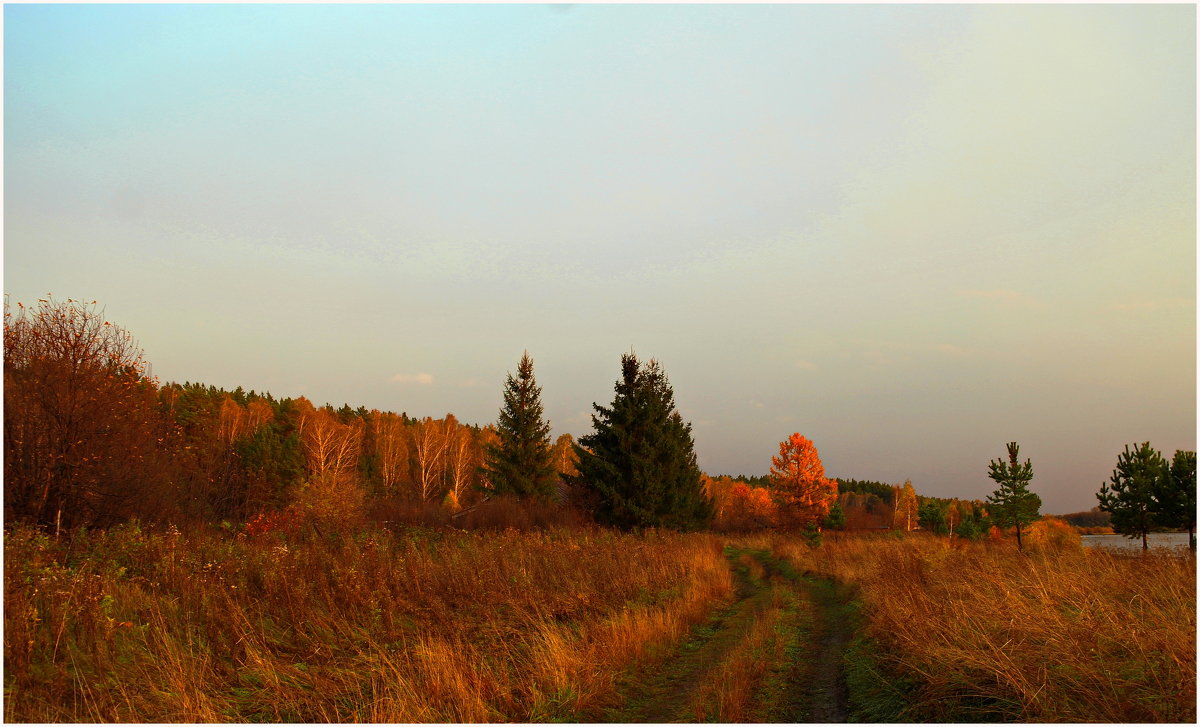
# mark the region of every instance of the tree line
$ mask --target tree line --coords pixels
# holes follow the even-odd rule
[[[660,363],[623,354],[611,404],[593,403],[592,431],[577,442],[567,433],[552,443],[528,351],[504,382],[504,402],[494,426],[460,423],[451,413],[437,419],[347,405],[318,407],[304,397],[288,398],[192,383],[159,383],[129,332],[103,319],[94,302],[39,300],[36,306],[11,309],[6,298],[4,337],[5,516],[59,528],[109,525],[129,518],[270,523],[309,518],[332,520],[371,512],[379,519],[415,512],[461,513],[500,500],[546,507],[567,507],[598,523],[624,529],[649,528],[747,530],[776,527],[808,530],[882,528],[930,531],[975,539],[994,526],[1015,529],[1020,546],[1023,528],[1039,517],[1040,498],[1029,491],[1032,464],[1019,462],[1016,442],[1008,444],[1008,456],[989,463],[989,475],[999,487],[985,502],[918,496],[911,482],[896,484],[826,477],[816,446],[798,432],[783,440],[766,477],[708,477],[698,468],[690,426],[675,406],[673,389]],[[1178,451],[1170,463],[1146,444],[1122,455],[1112,478],[1097,496],[1117,531],[1137,535],[1162,526],[1195,529],[1195,453]]]
[[[343,507],[367,507],[388,503],[427,504],[458,510],[485,498],[497,473],[484,469],[485,453],[499,441],[497,427],[460,423],[452,413],[436,419],[360,407],[317,406],[304,397],[285,398],[188,382],[159,384],[131,334],[103,318],[94,303],[45,299],[32,308],[18,303],[15,312],[6,303],[4,337],[5,517],[59,527],[104,526],[133,517],[155,520],[245,521],[257,513],[295,507],[329,507],[322,499],[335,500]],[[565,433],[547,449],[556,476],[574,472],[573,438]]]
[[[504,402],[496,424],[481,427],[459,422],[451,413],[440,419],[348,406],[316,406],[305,397],[287,398],[191,383],[159,383],[130,333],[104,319],[95,303],[47,298],[30,307],[5,305],[5,517],[60,528],[109,525],[134,517],[155,521],[286,523],[297,518],[336,520],[344,515],[416,506],[457,512],[496,498],[556,507],[570,501],[600,523],[627,529],[651,527],[705,528],[712,520],[712,502],[703,489],[690,428],[674,405],[673,391],[660,364],[624,355],[611,406],[594,405],[593,432],[578,443],[565,433],[552,443],[528,353],[505,381]]]

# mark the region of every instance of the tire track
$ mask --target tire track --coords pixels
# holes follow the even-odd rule
[[[622,705],[606,712],[606,722],[646,723],[715,721],[780,722],[844,722],[848,718],[847,693],[841,658],[852,633],[840,610],[844,600],[832,583],[796,574],[787,564],[776,560],[766,551],[726,547],[726,555],[735,574],[737,588],[734,601],[717,609],[708,621],[694,628],[687,639],[669,659],[630,675],[620,689]]]

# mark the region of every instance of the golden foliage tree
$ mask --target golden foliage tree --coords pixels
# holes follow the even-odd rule
[[[151,509],[171,499],[152,496],[163,482],[160,444],[168,434],[156,405],[156,383],[150,376],[142,352],[127,331],[104,320],[94,305],[68,299],[64,304],[47,297],[31,308],[18,302],[15,314],[4,304],[4,482],[6,517],[65,526],[107,524],[133,514],[152,515]]]
[[[906,532],[911,531],[918,522],[918,499],[911,481],[906,480],[903,486],[897,489],[893,527],[902,529]]]
[[[328,406],[318,409],[302,412],[299,418],[300,439],[310,475],[314,480],[340,476],[352,472],[357,465],[360,453],[364,427],[361,419],[356,418],[349,423],[342,423]]]
[[[383,495],[394,496],[400,493],[400,488],[407,478],[409,465],[409,437],[403,417],[394,413],[375,410],[370,413],[370,425],[373,431],[373,439],[378,457]]]
[[[837,499],[838,487],[836,480],[827,478],[817,450],[812,442],[797,432],[779,444],[779,456],[773,457],[769,478],[780,521],[785,524],[803,527],[818,527]]]
[[[419,421],[411,430],[413,459],[416,471],[417,496],[424,501],[434,501],[445,495],[444,483],[447,467],[447,455],[451,442],[451,434],[458,426],[452,414],[448,414],[445,419],[437,420],[427,417]]]
[[[466,500],[473,489],[470,485],[483,460],[482,450],[470,426],[450,425],[451,416],[447,415],[448,428],[447,432],[448,442],[446,458],[446,470],[448,489],[445,503],[455,512],[468,504]]]

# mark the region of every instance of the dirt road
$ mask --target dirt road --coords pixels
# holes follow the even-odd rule
[[[692,631],[689,639],[666,661],[632,675],[622,687],[621,705],[604,715],[610,722],[845,722],[847,717],[847,696],[841,658],[852,633],[843,613],[844,599],[832,583],[800,575],[766,551],[731,548],[725,550],[737,579],[737,597]]]

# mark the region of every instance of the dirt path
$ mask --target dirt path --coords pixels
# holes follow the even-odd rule
[[[736,599],[715,611],[708,621],[693,629],[689,639],[668,660],[630,676],[622,690],[622,705],[606,713],[604,721],[630,723],[696,722],[846,722],[847,697],[841,657],[852,633],[841,612],[844,598],[830,582],[800,576],[766,552],[729,548],[725,551],[736,574]]]

